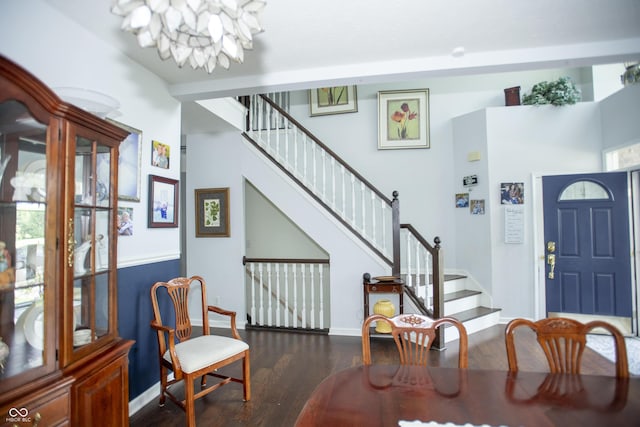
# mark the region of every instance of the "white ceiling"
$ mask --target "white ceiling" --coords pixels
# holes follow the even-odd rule
[[[50,4],[165,80],[173,96],[184,101],[276,90],[290,90],[341,84],[361,84],[398,81],[435,76],[509,71],[555,67],[569,67],[640,60],[640,0],[385,0],[268,0],[263,15],[264,32],[255,36],[254,50],[246,52],[244,64],[232,63],[229,70],[217,69],[210,75],[203,70],[192,70],[188,65],[181,69],[170,60],[162,61],[154,48],[139,48],[133,35],[120,30],[121,18],[109,12],[113,0],[45,0]],[[453,56],[452,51],[463,46],[464,56]]]

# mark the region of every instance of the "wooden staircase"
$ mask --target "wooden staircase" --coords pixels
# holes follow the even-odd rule
[[[445,273],[444,282],[444,315],[458,319],[463,323],[469,334],[482,330],[499,323],[500,313],[500,308],[491,308],[486,306],[486,296],[481,290],[477,289],[471,284],[469,279],[464,274],[455,274]],[[419,305],[414,299],[415,295],[411,295],[411,291],[407,292],[409,299],[409,304],[405,304],[405,311],[423,312]],[[445,335],[445,343],[459,338],[456,328],[447,328]],[[406,275],[401,275],[406,284],[409,282]],[[411,283],[416,283],[416,277],[412,277]]]

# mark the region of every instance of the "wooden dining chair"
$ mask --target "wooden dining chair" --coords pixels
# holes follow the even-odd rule
[[[206,287],[204,279],[198,276],[176,278],[166,282],[156,282],[151,289],[151,296],[154,318],[151,322],[151,327],[157,332],[160,366],[160,382],[161,388],[160,405],[164,406],[166,396],[186,412],[187,426],[191,427],[195,426],[194,401],[229,382],[235,382],[243,384],[244,400],[250,401],[250,353],[249,346],[241,340],[236,327],[236,313],[213,306],[208,306],[206,300]],[[202,335],[194,336],[188,309],[189,291],[198,287],[198,283],[201,291]],[[229,317],[232,337],[211,334],[209,328],[209,312]],[[160,287],[165,289],[172,303],[175,316],[175,325],[163,323],[160,311],[159,295],[164,304],[163,292],[159,292]],[[217,370],[238,360],[242,360],[242,378],[236,378],[220,374]],[[180,399],[171,390],[171,386],[181,381],[184,383],[184,399]],[[218,381],[213,385],[206,387],[206,376],[216,377]],[[194,392],[194,381],[197,377],[201,379],[201,390]],[[173,371],[174,379],[168,379],[169,371]]]
[[[363,364],[371,365],[370,336],[371,322],[387,322],[391,327],[391,333],[399,353],[401,365],[415,365],[426,366],[428,362],[428,353],[435,338],[438,327],[449,324],[457,328],[459,335],[459,354],[458,367],[463,368],[468,368],[468,339],[466,330],[463,324],[455,318],[445,317],[435,320],[423,315],[415,314],[401,314],[391,318],[378,314],[374,314],[365,319],[362,328]]]
[[[509,322],[505,330],[505,340],[509,369],[512,373],[518,371],[517,357],[514,339],[514,332],[518,327],[527,326],[536,333],[538,343],[542,348],[549,366],[551,373],[564,373],[579,374],[583,353],[586,346],[586,338],[588,333],[597,328],[606,329],[613,337],[616,354],[616,377],[629,377],[626,347],[624,337],[616,327],[604,321],[594,321],[583,323],[572,319],[560,317],[555,317],[532,321],[527,319],[517,318]]]

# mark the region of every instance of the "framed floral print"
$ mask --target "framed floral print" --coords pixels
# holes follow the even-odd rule
[[[210,188],[208,189],[196,189],[195,193],[196,231],[196,237],[230,237],[229,198],[229,188]]]
[[[357,112],[357,93],[356,86],[337,86],[335,87],[328,87],[313,89],[309,90],[310,115],[313,116]]]
[[[378,149],[430,148],[429,127],[429,89],[420,90],[388,91],[378,92]]]

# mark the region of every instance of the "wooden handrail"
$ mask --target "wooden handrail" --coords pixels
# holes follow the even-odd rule
[[[283,263],[292,264],[329,264],[331,260],[327,259],[307,259],[285,258],[249,258],[243,255],[243,265],[246,265],[248,263],[268,263],[285,264]]]

